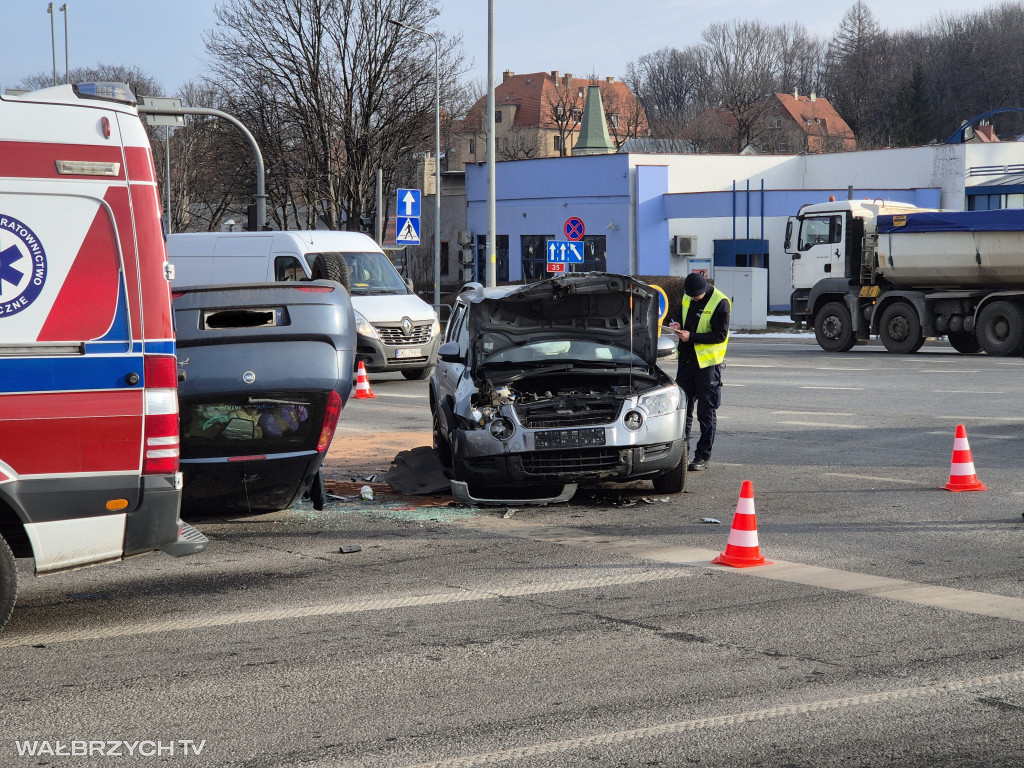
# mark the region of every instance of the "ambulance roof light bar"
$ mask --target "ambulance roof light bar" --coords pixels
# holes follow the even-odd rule
[[[110,101],[135,106],[137,101],[135,96],[127,84],[114,82],[93,82],[89,83],[79,83],[72,86],[78,98]]]

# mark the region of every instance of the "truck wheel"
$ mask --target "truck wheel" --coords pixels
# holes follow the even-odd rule
[[[965,354],[973,354],[981,351],[981,346],[976,337],[972,334],[962,331],[958,332],[949,332],[946,337],[950,344],[957,352]]]
[[[849,311],[843,302],[832,302],[827,304],[816,314],[814,324],[816,341],[823,350],[831,352],[846,352],[853,348],[856,342]]]
[[[1022,338],[1024,338],[1024,310],[1018,305],[1005,301],[997,301],[985,306],[979,314],[976,332],[980,346],[989,356],[999,356],[1016,355],[1021,353]]]
[[[429,367],[417,369],[403,369],[401,372],[404,378],[408,380],[424,380],[429,378],[434,371],[434,367],[430,366]]]
[[[918,351],[923,344],[924,339],[916,310],[910,304],[899,302],[890,305],[883,311],[879,326],[879,332],[883,344],[888,351],[901,354],[908,354]]]
[[[687,452],[685,448],[678,465],[672,469],[660,475],[655,476],[652,480],[654,490],[659,493],[672,494],[682,492],[685,488],[688,459]]]
[[[332,280],[341,284],[349,292],[351,287],[349,270],[347,263],[343,255],[335,253],[326,253],[316,255],[311,271],[313,279],[321,279]]]
[[[0,537],[0,629],[2,629],[8,620],[14,608],[18,590],[16,564],[13,554],[3,537]]]

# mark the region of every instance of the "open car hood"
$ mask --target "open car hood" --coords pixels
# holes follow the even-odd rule
[[[601,273],[568,274],[514,288],[500,297],[481,298],[469,313],[468,330],[473,343],[473,368],[484,365],[491,356],[521,344],[541,341],[583,339],[630,349],[651,367],[656,364],[659,327],[658,293],[646,284],[625,275]]]

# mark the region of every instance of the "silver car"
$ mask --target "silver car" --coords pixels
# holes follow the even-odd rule
[[[440,460],[452,482],[453,496],[467,504],[568,501],[580,483],[650,479],[659,493],[676,493],[684,488],[687,459],[683,431],[685,415],[683,391],[657,364],[658,356],[675,349],[671,339],[659,340],[658,293],[643,282],[614,273],[566,274],[533,284],[486,289],[477,283],[466,284],[455,303],[430,387],[434,442]]]

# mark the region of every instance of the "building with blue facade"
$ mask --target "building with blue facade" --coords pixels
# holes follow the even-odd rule
[[[748,266],[768,268],[768,307],[776,312],[788,309],[790,292],[790,257],[783,252],[785,223],[802,205],[847,197],[893,200],[924,207],[958,210],[1024,207],[1024,142],[986,144],[957,144],[825,154],[771,156],[616,154],[511,161],[496,163],[497,279],[501,282],[539,279],[547,274],[546,241],[566,240],[565,223],[573,217],[584,222],[583,261],[575,270],[602,270],[637,275],[684,275],[695,268]],[[487,228],[487,177],[485,164],[466,165],[466,223],[475,240],[477,278],[482,280]]]

